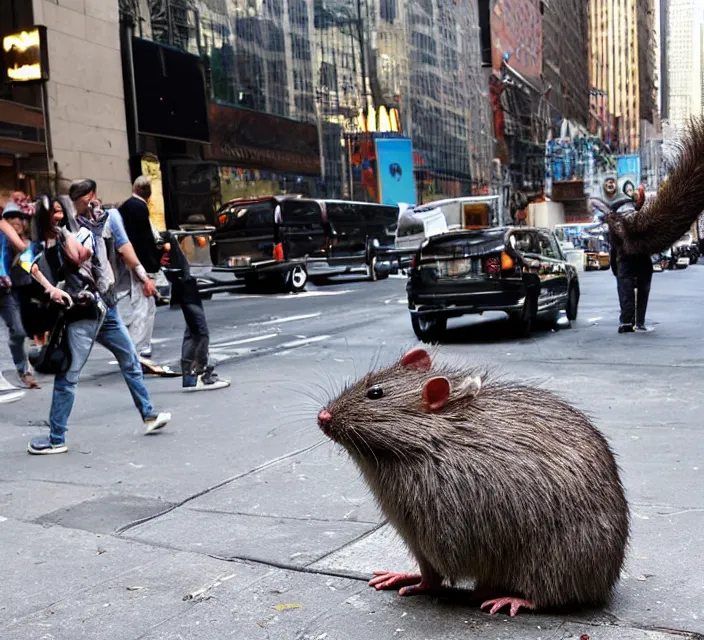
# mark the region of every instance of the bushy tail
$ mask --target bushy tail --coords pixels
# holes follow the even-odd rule
[[[689,123],[685,133],[678,142],[679,150],[679,157],[675,166],[670,173],[669,179],[659,190],[656,198],[644,205],[641,210],[629,216],[609,215],[604,219],[624,254],[656,254],[670,247],[685,234],[704,210],[704,118],[693,118]]]

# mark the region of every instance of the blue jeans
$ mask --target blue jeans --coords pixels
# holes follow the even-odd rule
[[[97,342],[112,352],[116,358],[135,405],[144,420],[153,413],[150,397],[144,382],[142,369],[137,352],[124,325],[120,319],[116,308],[110,308],[101,324],[100,320],[79,320],[68,325],[68,341],[72,357],[71,366],[66,373],[57,375],[55,379],[50,417],[50,433],[52,442],[56,443],[63,442],[74,400],[80,374],[90,355],[94,342]]]
[[[9,346],[14,365],[19,373],[22,374],[29,372],[29,365],[25,348],[25,342],[26,336],[22,321],[20,310],[20,304],[16,294],[12,290],[8,293],[0,291],[0,315],[7,326],[9,334]]]

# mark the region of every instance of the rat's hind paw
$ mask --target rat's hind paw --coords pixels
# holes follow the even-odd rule
[[[510,616],[513,618],[521,607],[528,609],[535,610],[535,604],[528,600],[517,598],[506,597],[489,600],[483,603],[480,608],[483,609],[491,605],[493,605],[488,615],[494,615],[505,606],[510,604]]]
[[[369,585],[374,587],[378,590],[417,585],[422,582],[422,577],[420,574],[398,573],[382,571],[374,571],[374,577],[369,581]]]

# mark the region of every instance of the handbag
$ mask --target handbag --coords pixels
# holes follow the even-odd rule
[[[70,348],[68,342],[68,335],[67,324],[64,312],[60,312],[46,344],[40,348],[31,349],[28,357],[31,364],[36,371],[45,374],[59,374],[66,373],[71,365],[72,358]]]

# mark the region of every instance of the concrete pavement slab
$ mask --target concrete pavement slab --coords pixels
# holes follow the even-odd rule
[[[371,579],[374,571],[379,570],[399,572],[417,572],[418,568],[415,560],[391,525],[386,524],[363,538],[336,551],[310,565],[310,569],[332,572],[339,572],[357,576],[361,579]]]
[[[698,632],[704,635],[704,550],[701,544],[701,533],[704,529],[704,509],[679,510],[637,506],[632,506],[632,533],[625,574],[617,589],[615,600],[609,610],[620,619],[652,627],[659,625]]]
[[[196,394],[181,394],[178,380],[152,380],[148,385],[159,406],[172,411],[173,419],[163,431],[152,437],[142,436],[143,427],[122,380],[114,376],[102,382],[87,380],[79,385],[76,407],[67,437],[70,452],[61,456],[31,458],[25,453],[28,437],[48,432],[47,428],[27,424],[47,415],[48,406],[32,415],[16,403],[13,413],[2,415],[3,427],[0,431],[0,478],[6,480],[27,479],[50,481],[54,479],[86,486],[98,486],[135,495],[178,502],[229,477],[244,473],[268,461],[311,446],[323,438],[315,425],[316,405],[303,394],[295,391],[315,382],[320,374],[314,370],[300,371],[294,363],[290,365],[268,359],[230,365],[235,383],[230,388],[215,392]],[[281,402],[272,401],[272,393],[278,394]],[[222,367],[221,374],[227,376],[229,367]]]
[[[18,480],[13,482],[0,481],[0,516],[27,521],[31,521],[58,509],[63,509],[102,497],[106,493],[97,488],[53,482]]]
[[[172,548],[210,554],[226,558],[249,558],[263,562],[297,566],[304,566],[371,531],[377,525],[351,522],[310,520],[289,518],[237,515],[227,513],[194,511],[181,508],[152,521],[140,525],[126,532],[123,536],[142,542],[167,546]]]
[[[253,640],[266,639],[287,640],[357,640],[364,638],[423,640],[465,640],[469,638],[508,640],[584,640],[585,633],[590,640],[673,640],[689,637],[620,626],[598,616],[582,621],[569,621],[562,617],[525,614],[512,618],[481,613],[475,604],[459,601],[450,602],[421,597],[403,598],[394,593],[376,591],[359,582],[321,576],[276,572],[253,584],[248,590],[231,593],[237,585],[224,584],[213,593],[215,597],[183,615],[168,621],[145,636],[142,640],[218,640],[228,638]]]
[[[111,537],[58,527],[48,527],[24,523],[11,519],[5,519],[0,522],[0,537],[2,549],[0,591],[0,620],[12,621],[46,608],[79,591],[92,588],[96,585],[170,554],[165,550]]]
[[[80,529],[97,533],[112,534],[126,523],[153,517],[174,507],[174,504],[159,500],[123,495],[109,495],[96,498],[55,510],[41,516],[35,521],[39,524],[55,524],[74,529]]]
[[[144,547],[129,542],[108,540],[84,534],[80,544],[68,539],[67,534],[54,531],[55,540],[50,544],[46,563],[57,570],[59,561],[65,566],[71,563],[69,574],[84,574],[83,579],[77,580],[75,575],[67,575],[61,580],[55,579],[52,592],[36,591],[4,595],[0,609],[3,624],[0,628],[0,640],[32,639],[72,640],[87,639],[134,640],[174,618],[184,615],[197,606],[220,583],[229,582],[231,592],[248,588],[271,572],[267,568],[222,561],[187,553]],[[39,571],[29,563],[24,582],[31,585],[33,578],[37,580],[35,589],[41,585]],[[85,566],[76,572],[76,566],[87,561],[81,552],[84,545],[89,555],[88,561],[103,565],[98,573]],[[95,540],[105,545],[104,553],[93,558]],[[70,542],[70,553],[61,561],[61,545]],[[19,606],[22,597],[26,598],[26,606]]]
[[[379,524],[382,518],[373,498],[347,454],[327,441],[324,445],[237,480],[222,488],[189,502],[187,508],[200,511],[214,511],[231,513],[330,521],[335,520]]]

